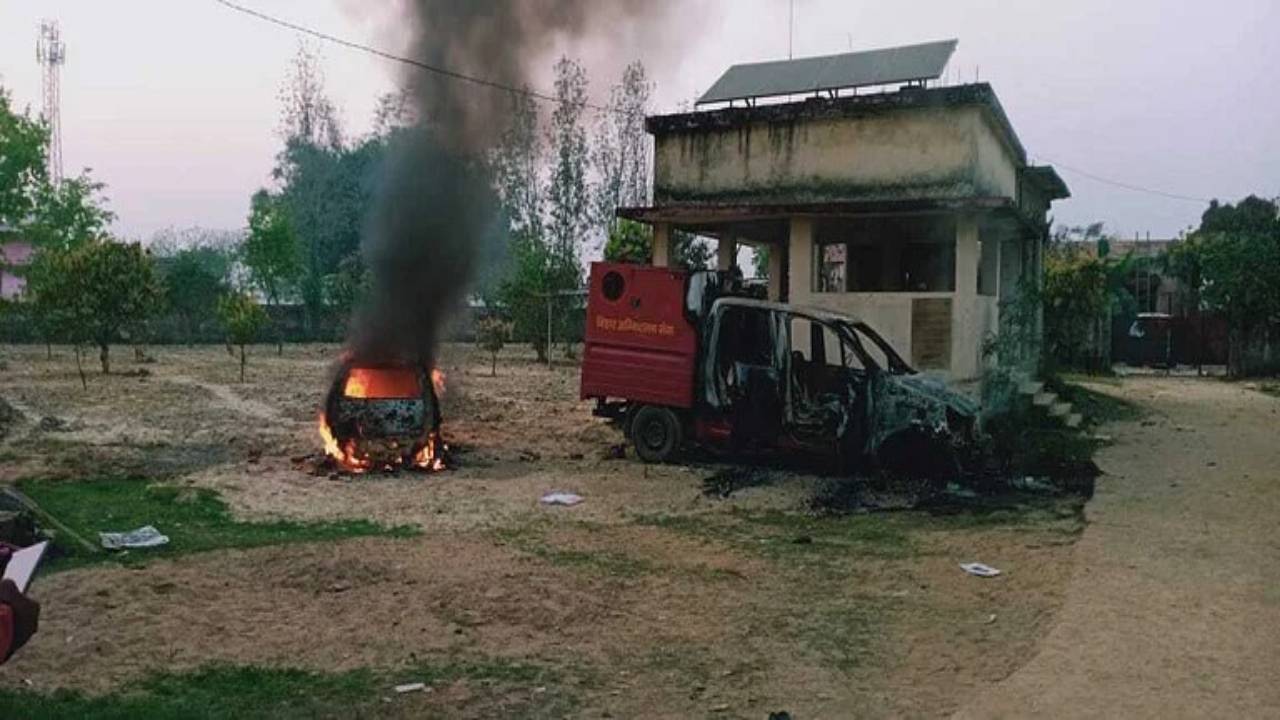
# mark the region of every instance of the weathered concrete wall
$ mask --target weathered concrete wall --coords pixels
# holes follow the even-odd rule
[[[979,295],[977,272],[980,260],[979,218],[965,214],[956,219],[956,292],[869,292],[847,293],[817,292],[814,275],[816,256],[813,241],[813,223],[810,219],[799,218],[792,220],[790,292],[790,301],[795,305],[821,308],[861,319],[874,328],[908,361],[913,357],[913,301],[921,299],[947,299],[951,300],[950,360],[946,369],[937,372],[953,380],[969,380],[981,377],[988,362],[983,355],[983,347],[990,335],[997,331],[999,320],[999,297]],[[999,254],[991,253],[988,260],[991,265],[998,263]],[[1013,282],[1016,278],[1001,277],[1001,281]]]
[[[750,200],[778,202],[805,202],[842,200],[951,199],[979,196],[1016,197],[1016,164],[1012,152],[1003,142],[987,110],[980,106],[910,108],[863,116],[807,118],[773,122],[757,122],[736,127],[683,130],[657,134],[655,142],[655,195],[657,202]]]
[[[1017,200],[1018,194],[1018,166],[1011,151],[988,113],[972,107],[974,121],[972,127],[973,155],[976,163],[974,184],[979,194],[995,197],[1006,197]]]

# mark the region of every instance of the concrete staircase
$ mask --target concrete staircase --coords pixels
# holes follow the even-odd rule
[[[1069,428],[1079,428],[1084,418],[1079,412],[1074,412],[1071,403],[1061,400],[1057,394],[1046,389],[1043,382],[1027,378],[1020,381],[1018,385],[1019,394],[1030,399],[1032,406],[1039,408],[1043,408],[1051,418],[1057,419]]]

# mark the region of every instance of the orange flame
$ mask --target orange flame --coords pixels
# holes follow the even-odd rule
[[[343,390],[344,397],[356,399],[392,399],[420,397],[422,392],[418,372],[410,368],[351,368],[348,373]]]
[[[352,439],[342,444],[333,433],[324,413],[322,412],[319,417],[319,431],[324,444],[325,453],[346,469],[356,473],[362,473],[370,469],[372,463],[368,458],[360,455],[357,451],[356,442]]]
[[[375,369],[354,368],[349,371],[343,387],[343,396],[354,399],[382,399],[415,397],[421,394],[418,373],[410,369]],[[318,427],[326,455],[350,472],[361,474],[374,468],[374,460],[362,451],[354,438],[343,441],[336,436],[323,410],[319,416]],[[432,471],[445,470],[444,452],[447,448],[436,431],[432,431],[413,454],[411,460],[400,459],[386,469],[409,464],[414,468]],[[437,398],[442,398],[445,390],[445,374],[438,369],[432,369],[431,380]]]
[[[426,470],[435,471],[439,471],[445,469],[445,464],[441,453],[438,452],[440,444],[436,433],[432,433],[425,444],[415,455],[413,461],[415,467]]]

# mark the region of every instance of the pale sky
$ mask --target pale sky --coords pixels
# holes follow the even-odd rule
[[[1198,221],[1202,205],[1109,187],[1063,167],[1169,193],[1233,201],[1250,193],[1280,196],[1280,44],[1280,3],[1276,0],[1219,0],[1215,2],[979,0],[796,0],[794,52],[799,57],[957,37],[961,44],[948,73],[992,83],[1028,153],[1036,162],[1055,163],[1075,196],[1053,208],[1057,221],[1074,224],[1102,221],[1121,235],[1170,236]],[[120,235],[140,239],[165,226],[242,227],[252,192],[266,183],[280,143],[278,92],[297,46],[295,34],[225,9],[211,0],[0,0],[0,84],[10,90],[18,107],[40,108],[40,71],[33,52],[40,18],[58,19],[69,54],[62,75],[64,166],[69,175],[87,166],[106,184]],[[680,44],[643,44],[631,52],[648,65],[657,85],[657,111],[673,111],[709,86],[730,63],[785,58],[788,51],[788,0],[707,0],[716,10],[671,31]],[[324,32],[397,51],[393,20],[371,0],[239,0],[244,4]],[[328,87],[350,134],[368,130],[376,96],[393,88],[399,67],[352,50],[321,45]],[[613,47],[592,44],[557,48],[586,62],[595,95],[602,96],[628,60]],[[540,81],[549,90],[551,57]]]

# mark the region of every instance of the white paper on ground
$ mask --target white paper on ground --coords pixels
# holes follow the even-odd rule
[[[5,569],[3,579],[13,581],[20,592],[25,593],[49,543],[45,541],[13,553]]]
[[[1001,574],[1000,570],[981,563],[963,563],[959,565],[961,569],[970,574],[980,577],[994,577]]]
[[[100,541],[104,548],[111,549],[134,548],[148,548],[164,545],[169,542],[169,538],[161,533],[153,526],[148,525],[129,532],[120,533],[106,532],[99,532]]]
[[[541,497],[541,503],[548,505],[554,505],[573,506],[583,502],[583,498],[577,494],[565,492],[554,492]]]

